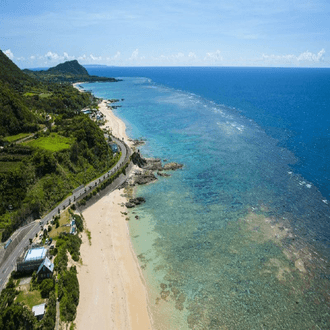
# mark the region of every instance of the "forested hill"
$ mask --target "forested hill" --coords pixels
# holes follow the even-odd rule
[[[89,76],[88,72],[87,71],[84,67],[79,64],[77,60],[71,60],[73,61],[69,61],[60,64],[47,70],[47,72],[67,73],[70,73],[76,75],[85,75]]]
[[[81,94],[69,84],[63,85],[54,84],[50,81],[42,81],[26,74],[21,70],[0,50],[0,146],[2,144],[1,140],[8,135],[15,135],[21,133],[28,133],[35,132],[47,124],[47,114],[65,114],[70,116],[81,108],[90,104],[91,100],[91,96],[86,93]]]
[[[88,82],[100,81],[105,82],[116,82],[120,80],[113,78],[93,76],[89,75],[87,71],[83,66],[79,64],[77,60],[72,61],[68,61],[51,68],[45,71],[38,71],[24,70],[25,73],[34,78],[40,80],[48,82],[72,83],[81,81]]]
[[[23,132],[32,132],[37,130],[38,118],[29,109],[24,98],[23,94],[25,90],[33,90],[39,83],[24,73],[0,50],[0,141],[2,136],[17,134]]]
[[[17,91],[22,91],[24,86],[29,85],[27,86],[32,86],[36,84],[36,81],[23,72],[0,50],[0,79],[1,85],[5,84],[10,86],[12,88]]]
[[[27,219],[39,218],[67,196],[77,187],[98,177],[114,164],[116,160],[104,137],[103,133],[96,123],[80,111],[83,107],[97,108],[97,99],[88,92],[81,93],[69,83],[55,83],[51,81],[36,79],[23,73],[7,56],[0,51],[0,202],[0,236],[2,241],[6,240],[14,230],[25,223]]]

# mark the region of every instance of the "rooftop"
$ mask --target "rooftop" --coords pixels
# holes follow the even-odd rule
[[[34,316],[40,316],[45,314],[45,306],[46,304],[44,303],[42,304],[33,306],[32,309],[33,314],[34,312]]]
[[[41,270],[43,267],[44,265],[49,271],[53,272],[54,270],[54,264],[46,257],[39,267],[37,273],[38,274]]]
[[[46,254],[46,249],[42,247],[38,248],[29,249],[26,255],[24,260],[27,261],[36,260],[45,258]]]

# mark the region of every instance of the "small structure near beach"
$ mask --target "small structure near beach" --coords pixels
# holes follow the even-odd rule
[[[31,272],[35,270],[38,270],[39,267],[46,257],[47,249],[43,247],[39,247],[37,248],[33,248],[26,251],[23,255],[23,257],[17,259],[17,271],[22,272]]]
[[[39,320],[41,320],[43,317],[45,313],[46,304],[44,303],[42,304],[33,306],[32,309],[32,311],[35,317]]]
[[[54,264],[46,257],[39,267],[37,272],[38,280],[41,280],[45,278],[51,278],[53,275],[54,268]]]

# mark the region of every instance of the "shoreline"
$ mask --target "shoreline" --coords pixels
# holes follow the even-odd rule
[[[128,223],[125,219],[127,211],[125,204],[127,200],[122,189],[118,189],[106,195],[82,211],[86,227],[91,233],[91,246],[85,233],[82,238],[81,252],[82,264],[78,268],[78,279],[80,286],[80,298],[75,322],[78,329],[123,329],[127,330],[152,329],[152,320],[148,303],[148,298],[146,284],[130,239]],[[125,133],[126,127],[124,122],[114,115],[111,109],[107,107],[108,100],[102,100],[98,108],[105,116],[106,122],[103,127],[108,126],[112,131],[113,135],[123,140],[131,147],[131,142]],[[80,90],[76,85],[82,82],[74,84],[74,87]]]

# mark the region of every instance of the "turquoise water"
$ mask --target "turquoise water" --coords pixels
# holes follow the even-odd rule
[[[238,111],[229,104],[219,104],[213,98],[206,99],[195,93],[165,86],[146,78],[130,77],[119,83],[96,83],[83,85],[99,97],[124,99],[115,113],[124,120],[128,128],[128,135],[133,138],[145,138],[148,142],[140,149],[144,155],[179,162],[185,165],[182,170],[171,172],[171,178],[159,178],[158,183],[137,188],[137,195],[145,197],[148,202],[134,210],[129,223],[133,244],[139,259],[149,290],[149,298],[156,329],[328,329],[330,324],[329,297],[329,208],[318,187],[295,170],[302,160],[276,139],[263,127],[242,111]]]

